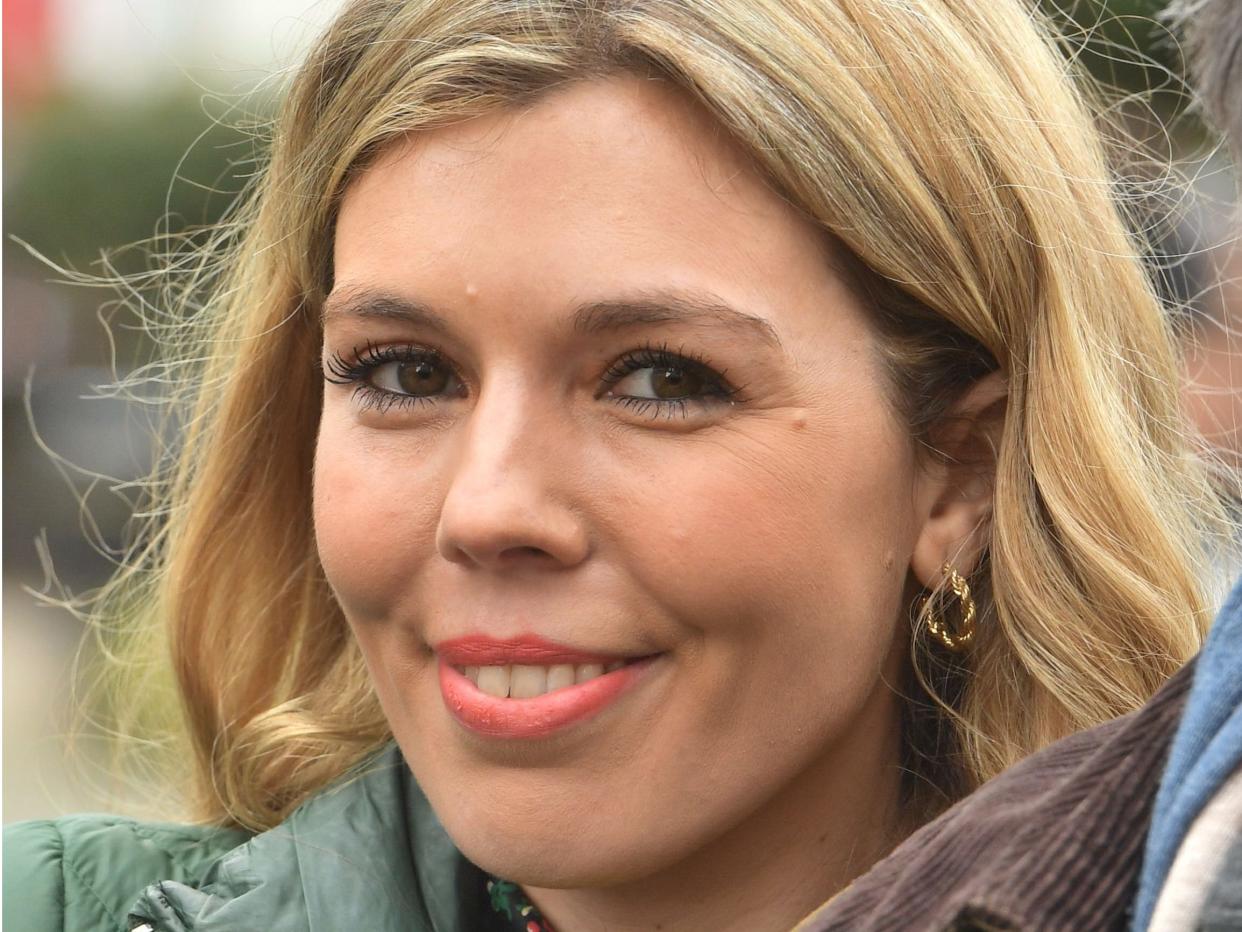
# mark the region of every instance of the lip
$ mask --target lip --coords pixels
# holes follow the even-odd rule
[[[498,698],[481,691],[442,654],[439,661],[439,683],[445,706],[458,722],[469,730],[485,737],[507,739],[530,739],[543,738],[593,717],[615,702],[642,679],[659,655],[646,657],[584,682],[568,686],[528,699]],[[569,655],[557,654],[558,662],[601,662],[597,654],[587,660],[558,660]],[[480,654],[474,653],[470,659],[477,661]]]
[[[472,666],[520,664],[537,666],[560,664],[606,664],[620,660],[630,660],[635,658],[620,655],[586,651],[550,641],[534,635],[524,635],[507,639],[498,639],[482,635],[469,635],[441,642],[433,648],[440,661],[453,666]]]

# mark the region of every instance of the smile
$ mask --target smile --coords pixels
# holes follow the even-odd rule
[[[521,699],[537,697],[561,689],[583,683],[619,669],[625,665],[625,661],[614,661],[607,664],[560,664],[549,666],[512,665],[496,666],[468,666],[458,669],[481,691],[493,697]]]
[[[631,658],[608,657],[574,651],[531,638],[502,642],[474,638],[451,642],[435,649],[439,659],[439,683],[446,708],[459,723],[474,733],[493,738],[539,738],[594,717],[638,683],[659,655]]]

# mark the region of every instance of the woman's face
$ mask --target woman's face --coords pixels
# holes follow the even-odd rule
[[[364,653],[391,727],[423,789],[455,842],[480,866],[531,885],[570,886],[623,882],[680,862],[760,823],[798,833],[828,820],[873,827],[891,816],[898,782],[897,702],[886,680],[899,672],[909,560],[932,506],[904,430],[886,401],[884,380],[864,314],[827,262],[815,229],[762,183],[710,119],[662,83],[615,77],[563,87],[530,106],[438,129],[391,148],[349,186],[335,234],[335,286],[324,310],[326,391],[315,466],[314,517],[323,567]]]

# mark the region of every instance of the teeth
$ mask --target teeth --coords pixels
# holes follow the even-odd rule
[[[583,664],[577,665],[561,664],[549,666],[514,665],[496,666],[468,666],[458,669],[481,691],[497,698],[534,698],[555,690],[582,683],[612,672],[625,666],[625,661],[618,660],[605,664]]]
[[[485,666],[480,668],[477,686],[483,692],[498,698],[504,698],[508,697],[511,681],[511,668],[507,666]]]
[[[575,682],[579,684],[600,676],[604,675],[604,666],[600,664],[586,664],[584,665],[577,665],[575,669]]]
[[[548,668],[547,677],[547,689],[550,691],[574,685],[575,681],[575,669],[573,665],[554,665]]]
[[[513,698],[530,698],[541,695],[548,691],[548,672],[546,667],[519,665],[513,665],[509,689],[509,696]]]

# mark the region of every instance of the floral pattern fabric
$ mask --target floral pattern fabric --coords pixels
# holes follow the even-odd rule
[[[487,881],[487,889],[493,910],[504,916],[512,923],[513,929],[522,932],[555,932],[553,926],[541,915],[536,907],[532,904],[518,885],[498,878],[492,878]]]

